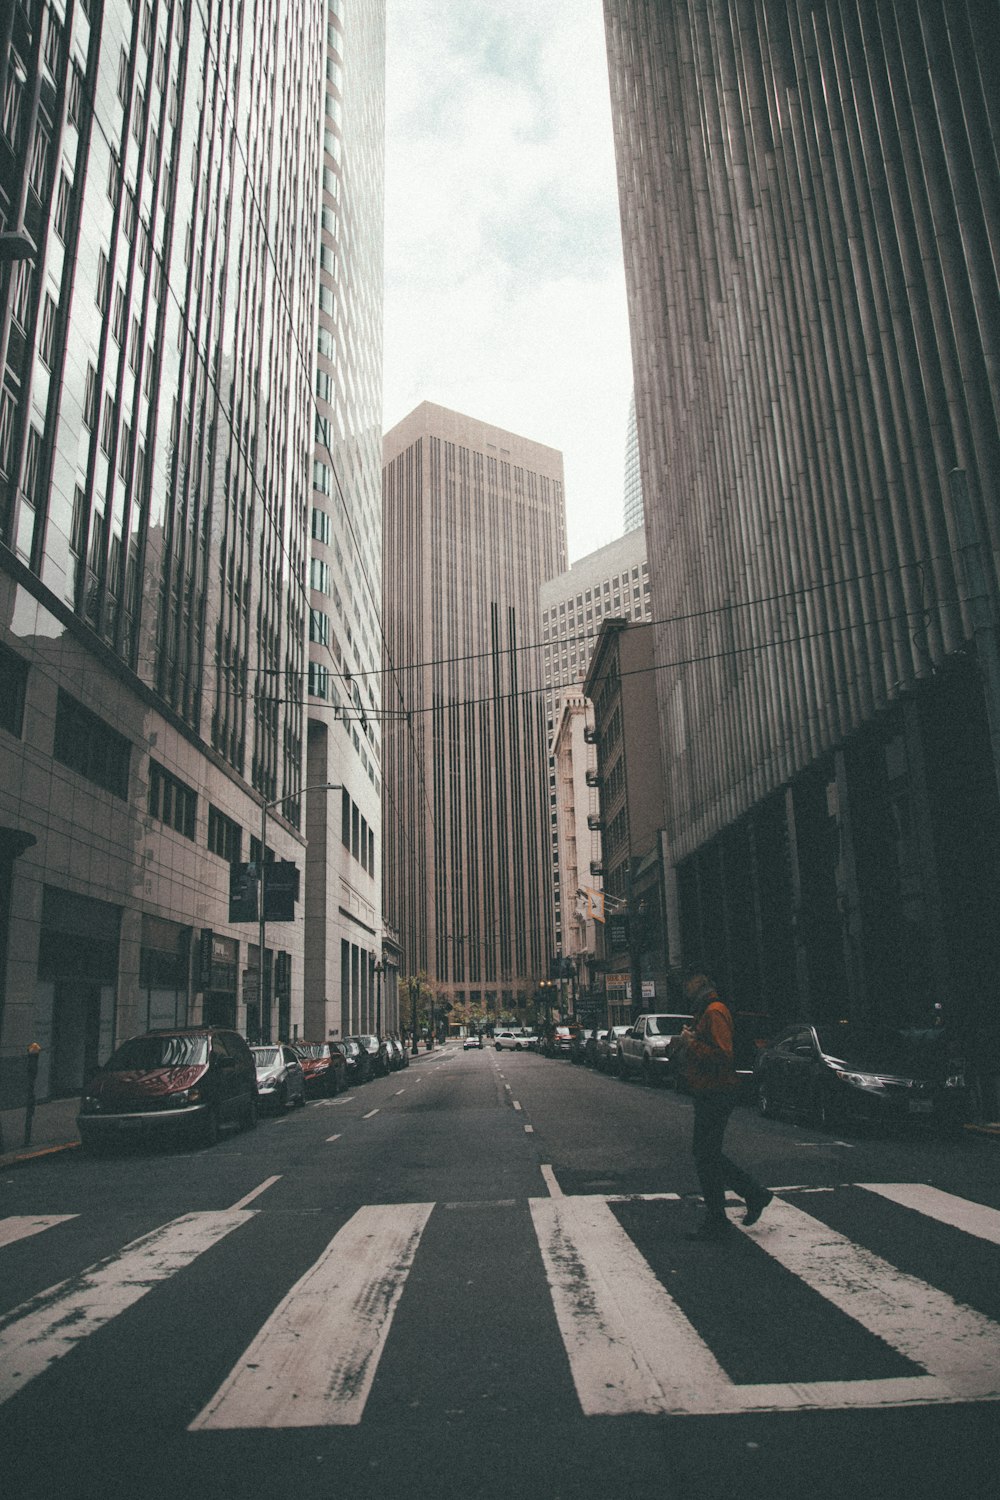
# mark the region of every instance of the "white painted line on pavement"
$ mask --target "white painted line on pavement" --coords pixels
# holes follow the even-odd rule
[[[341,1134],[338,1133],[326,1138],[326,1143],[331,1143],[336,1141],[341,1138]]]
[[[528,1201],[557,1317],[580,1403],[586,1416],[691,1410],[693,1406],[725,1409],[730,1380],[653,1272],[606,1203],[591,1199],[564,1197]]]
[[[529,1124],[524,1124],[524,1133],[534,1133],[534,1127]]]
[[[511,1092],[511,1085],[508,1083],[504,1083],[504,1087],[506,1091]]]
[[[76,1214],[63,1214],[44,1216],[10,1216],[0,1221],[0,1248],[41,1232],[55,1225],[76,1218]]]
[[[521,1111],[522,1107],[519,1101],[514,1100],[516,1101],[512,1101],[513,1107],[516,1111]]]
[[[890,1184],[858,1183],[859,1187],[979,1238],[1000,1245],[1000,1211],[951,1194],[926,1184]]]
[[[349,1096],[339,1096],[335,1099],[330,1101],[331,1104],[336,1104],[338,1105],[352,1102],[355,1096],[351,1095]]]
[[[272,1185],[280,1179],[281,1173],[270,1177],[249,1193],[243,1198],[231,1206],[230,1212],[243,1209],[251,1202],[264,1192]]]
[[[560,1198],[564,1196],[563,1192],[555,1176],[553,1169],[550,1165],[540,1165],[540,1171],[548,1188],[550,1197],[555,1198]]]
[[[359,1424],[397,1306],[433,1203],[362,1207],[338,1232],[320,1257],[284,1298],[213,1397],[193,1421],[188,1430],[286,1428]]]
[[[152,1288],[186,1266],[229,1233],[255,1218],[255,1211],[240,1213],[225,1210],[187,1214],[127,1244],[118,1252],[33,1297],[0,1320],[0,1403],[7,1400],[56,1360],[70,1352],[84,1338],[135,1303]]]
[[[362,1118],[365,1119],[369,1119],[376,1115],[380,1112],[378,1107],[365,1114]]]
[[[396,1091],[394,1097],[398,1097],[407,1091],[405,1089],[401,1089]]]
[[[953,1394],[952,1399],[1000,1398],[1000,1327],[980,1313],[920,1279],[906,1273],[784,1200],[774,1199],[754,1229],[745,1231],[763,1250],[836,1307],[925,1370]]]

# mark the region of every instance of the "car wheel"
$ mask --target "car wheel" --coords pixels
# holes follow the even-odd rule
[[[826,1096],[822,1087],[817,1087],[813,1094],[810,1112],[812,1123],[821,1129],[827,1128],[830,1123],[830,1112]]]
[[[307,1102],[305,1088],[303,1083],[298,1097],[295,1102],[297,1107],[304,1108]]]
[[[287,1110],[289,1103],[289,1099],[287,1081],[282,1083],[277,1100],[277,1109],[280,1114]]]
[[[209,1147],[215,1146],[219,1139],[220,1129],[218,1113],[214,1107],[210,1107],[202,1119],[200,1135],[202,1145]]]
[[[642,1065],[642,1074],[644,1084],[650,1087],[656,1086],[656,1079],[651,1060],[644,1057]]]
[[[251,1096],[248,1100],[243,1110],[241,1122],[241,1128],[245,1131],[253,1130],[257,1124],[257,1101],[255,1097]]]
[[[762,1077],[757,1084],[757,1107],[760,1114],[766,1117],[773,1117],[776,1112],[768,1083]]]
[[[627,1081],[628,1075],[623,1053],[618,1053],[618,1065],[617,1069],[619,1078],[624,1081]]]

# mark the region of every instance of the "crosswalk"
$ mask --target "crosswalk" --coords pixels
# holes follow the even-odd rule
[[[735,1379],[725,1354],[684,1300],[635,1224],[677,1202],[675,1195],[563,1196],[552,1178],[550,1197],[528,1199],[525,1226],[581,1413],[586,1416],[735,1414],[1000,1401],[1000,1297],[975,1306],[839,1230],[806,1190],[781,1189],[760,1223],[737,1232],[750,1247],[739,1272],[746,1297],[779,1301],[793,1284],[885,1350],[890,1372],[873,1374],[861,1359],[850,1378]],[[380,1364],[392,1358],[391,1326],[401,1301],[447,1269],[419,1253],[431,1216],[448,1205],[409,1203],[362,1206],[342,1224],[304,1274],[297,1274],[216,1390],[199,1392],[190,1431],[356,1426],[361,1423]],[[0,1315],[0,1404],[10,1401],[97,1332],[127,1320],[130,1308],[182,1273],[212,1278],[211,1252],[230,1236],[253,1234],[270,1180],[230,1209],[188,1213],[145,1233]],[[994,1287],[1000,1287],[1000,1210],[923,1184],[867,1182],[837,1188],[860,1214],[887,1214],[906,1243],[919,1231],[947,1235],[955,1258],[966,1252],[990,1257]],[[4,1253],[26,1240],[69,1232],[76,1214],[0,1218],[0,1286]],[[713,1276],[713,1262],[702,1253],[688,1275]],[[213,1285],[214,1295],[238,1297],[238,1290]]]

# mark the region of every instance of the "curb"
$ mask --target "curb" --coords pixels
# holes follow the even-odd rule
[[[10,1167],[21,1166],[46,1156],[57,1154],[70,1150],[77,1149],[81,1143],[77,1140],[68,1142],[40,1147],[34,1150],[29,1150],[16,1153],[10,1153],[0,1157],[0,1170],[5,1170]]]
[[[974,1124],[966,1123],[964,1129],[969,1133],[1000,1140],[1000,1123],[992,1123]]]

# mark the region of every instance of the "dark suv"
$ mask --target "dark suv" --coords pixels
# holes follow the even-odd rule
[[[123,1042],[85,1088],[77,1121],[83,1148],[97,1149],[110,1143],[168,1133],[194,1135],[206,1144],[215,1144],[221,1124],[233,1121],[242,1128],[252,1128],[257,1122],[258,1094],[255,1060],[244,1038],[231,1029],[209,1027],[153,1031]]]

